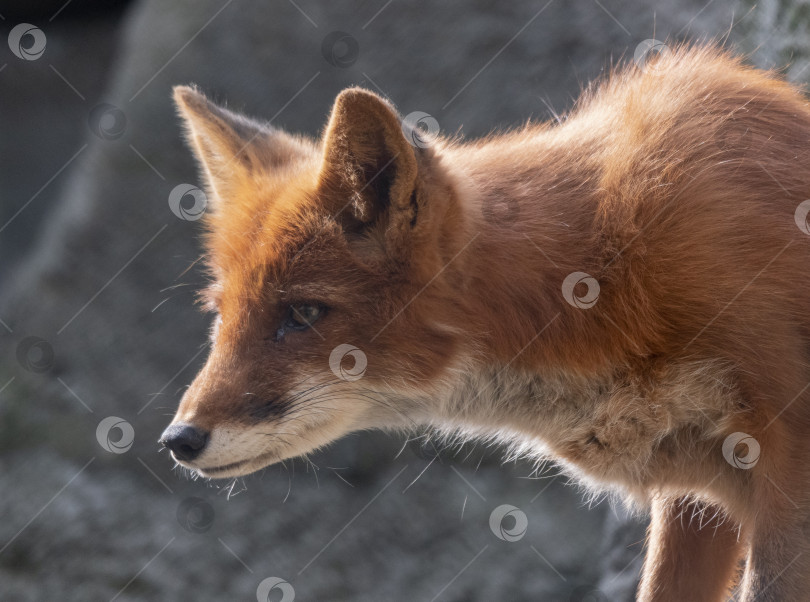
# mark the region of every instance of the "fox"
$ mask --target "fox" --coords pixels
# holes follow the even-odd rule
[[[204,254],[210,280],[200,295],[203,306],[214,314],[208,359],[183,395],[173,421],[159,438],[177,464],[210,479],[237,477],[322,447],[348,433],[374,428],[398,432],[428,429],[443,436],[494,441],[532,461],[552,461],[593,491],[615,492],[650,517],[637,601],[718,601],[733,594],[745,602],[810,599],[810,200],[810,106],[802,88],[785,80],[780,71],[754,68],[742,55],[719,44],[672,44],[645,62],[620,62],[584,90],[569,112],[551,122],[533,121],[474,140],[439,133],[430,118],[402,118],[389,98],[356,86],[338,94],[320,138],[296,135],[216,104],[194,86],[174,87],[174,99],[205,181]]]

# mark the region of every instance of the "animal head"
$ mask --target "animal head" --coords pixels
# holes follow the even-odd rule
[[[292,135],[217,106],[191,87],[177,87],[174,96],[207,185],[205,256],[212,282],[201,294],[203,305],[214,314],[207,362],[185,393],[175,417],[160,439],[180,464],[212,478],[244,475],[270,464],[314,450],[350,431],[379,427],[408,427],[426,420],[425,400],[436,394],[460,352],[457,300],[451,303],[457,270],[442,270],[461,247],[463,225],[453,182],[432,148],[414,142],[392,106],[376,94],[354,87],[338,95],[321,140]]]

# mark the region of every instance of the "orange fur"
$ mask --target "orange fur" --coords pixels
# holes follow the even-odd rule
[[[371,92],[351,88],[339,96],[321,141],[295,137],[219,108],[188,87],[174,93],[209,184],[208,257],[214,281],[204,295],[218,314],[210,359],[185,395],[174,420],[211,432],[210,444],[189,467],[211,477],[245,474],[267,464],[317,448],[351,430],[429,425],[446,432],[495,437],[525,453],[548,453],[594,487],[616,489],[654,510],[640,600],[720,600],[728,592],[741,554],[748,560],[741,585],[743,600],[799,600],[810,589],[810,436],[810,279],[810,240],[794,219],[797,206],[810,196],[810,105],[795,87],[716,48],[683,46],[644,68],[623,67],[589,90],[560,126],[541,124],[471,142],[439,138],[425,149],[408,143],[394,108]],[[369,363],[359,380],[342,380],[329,368],[330,353],[344,342],[359,348]],[[724,457],[723,441],[737,431],[751,435],[762,449],[755,467],[739,469]],[[288,332],[281,326],[290,306],[303,303],[328,308],[309,330]],[[563,291],[567,276],[580,271],[599,283],[595,305],[583,309],[568,301],[586,294],[584,282]]]

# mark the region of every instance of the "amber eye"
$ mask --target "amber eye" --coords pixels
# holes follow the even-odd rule
[[[291,304],[286,324],[287,327],[296,330],[304,330],[308,328],[325,313],[325,309],[322,305],[307,303]]]

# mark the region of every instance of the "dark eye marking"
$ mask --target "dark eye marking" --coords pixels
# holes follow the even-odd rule
[[[325,315],[327,308],[322,304],[315,302],[305,302],[303,303],[296,303],[289,305],[275,336],[276,341],[282,340],[287,332],[292,331],[304,331],[310,329],[314,323]]]
[[[321,304],[302,303],[290,305],[286,325],[288,327],[297,330],[306,330],[325,313],[325,309]]]

